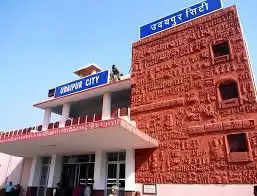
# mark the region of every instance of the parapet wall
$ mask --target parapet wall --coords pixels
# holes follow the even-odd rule
[[[157,149],[136,150],[136,183],[152,183],[163,184],[167,183],[208,184],[217,183],[226,184],[240,184],[257,183],[257,137],[256,126],[257,108],[255,90],[250,66],[237,12],[235,7],[229,7],[184,24],[143,39],[133,44],[132,71],[132,82],[131,111],[132,119],[136,121],[137,127],[159,141],[160,145]],[[232,93],[234,97],[229,99],[223,94],[223,90],[228,88],[227,84],[234,86]],[[232,145],[239,139],[244,140],[245,146],[235,150]],[[222,46],[224,42],[228,48]]]

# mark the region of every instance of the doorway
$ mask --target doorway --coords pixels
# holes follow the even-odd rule
[[[94,173],[95,155],[93,154],[86,154],[88,155],[72,156],[65,156],[64,159],[64,163],[62,173],[62,181],[68,188],[73,189],[79,186],[79,185],[92,184],[94,183]]]
[[[124,196],[125,194],[125,163],[126,153],[124,152],[109,152],[111,153],[107,153],[107,174],[106,191],[107,195],[111,194],[112,190],[112,188],[116,187],[118,191],[118,195],[120,196]]]

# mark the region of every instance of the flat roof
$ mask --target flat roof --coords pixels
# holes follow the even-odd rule
[[[17,135],[2,139],[0,139],[0,152],[16,156],[28,157],[39,156],[44,156],[54,154],[66,155],[77,154],[81,154],[90,152],[94,152],[98,150],[112,151],[123,150],[131,148],[133,149],[154,148],[158,147],[158,141],[138,129],[126,120],[118,118],[114,119],[87,123],[80,125],[74,125],[69,127],[57,128],[52,130],[36,132],[32,132],[24,135]]]

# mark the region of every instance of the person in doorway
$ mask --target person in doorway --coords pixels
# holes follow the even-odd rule
[[[82,196],[91,196],[92,194],[92,186],[90,184],[86,183],[85,184],[84,195]]]
[[[56,184],[58,185],[57,186],[54,196],[61,196],[62,194],[62,186],[60,182]]]
[[[118,196],[119,190],[117,189],[119,189],[117,185],[113,185],[115,186],[112,186],[111,193],[110,192],[109,196]]]
[[[14,186],[14,192],[13,196],[20,196],[21,188],[20,184],[18,184]]]
[[[14,187],[12,182],[11,181],[5,185],[5,188],[4,186],[6,196],[12,196],[13,190],[14,192]]]
[[[70,193],[68,188],[64,183],[60,182],[56,184],[58,185],[57,186],[54,196],[70,196],[73,194],[71,193]]]

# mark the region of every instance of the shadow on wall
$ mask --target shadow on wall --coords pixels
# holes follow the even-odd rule
[[[156,164],[161,161],[160,160],[159,157],[156,157],[156,151],[159,151],[155,148],[152,148],[148,149],[137,149],[135,152],[135,170],[137,175],[138,170],[142,169],[142,168],[149,171],[150,170],[155,168]],[[151,154],[153,158],[148,158],[151,157]]]
[[[22,157],[18,157],[12,156],[6,154],[0,153],[0,187],[4,186],[6,182],[6,178],[8,182],[12,180],[13,184],[19,184],[21,179],[21,173],[23,165],[23,159]]]

